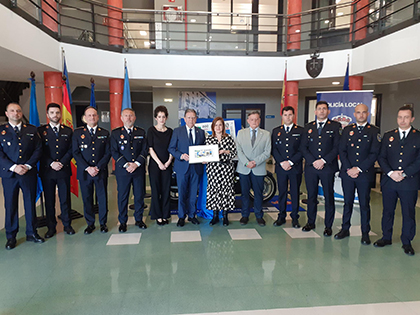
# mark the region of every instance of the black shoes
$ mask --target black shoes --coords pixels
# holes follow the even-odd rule
[[[188,222],[189,220],[192,224],[196,225],[200,224],[200,223],[196,217],[191,217],[193,218],[188,217]]]
[[[402,248],[404,249],[404,253],[410,256],[416,255],[415,254],[414,250],[411,245],[412,244],[405,244],[407,245],[403,245]]]
[[[315,224],[311,224],[307,223],[302,229],[302,231],[307,232],[312,231],[310,230],[315,229]]]
[[[292,224],[293,228],[299,228],[302,226],[299,224],[299,220],[297,218],[296,220],[292,220]]]
[[[101,233],[107,233],[108,232],[108,228],[106,224],[104,224],[100,226],[100,229]]]
[[[280,226],[286,223],[286,220],[283,218],[278,218],[273,224],[273,226]]]
[[[51,238],[56,234],[56,230],[54,229],[55,230],[51,229],[48,229],[48,230],[45,235],[44,237],[47,239]]]
[[[327,226],[324,230],[323,235],[326,236],[331,236],[332,234],[332,230],[331,228],[327,228]]]
[[[147,225],[141,220],[142,221],[136,221],[135,225],[139,227],[139,228],[145,230],[143,229],[147,229]]]
[[[337,239],[344,239],[345,237],[349,237],[350,235],[349,230],[342,229],[336,234],[335,234],[334,238]]]
[[[239,221],[241,225],[246,225],[248,223],[249,219],[248,217],[241,217],[240,221]]]
[[[118,230],[119,230],[120,233],[125,233],[127,230],[127,224],[125,223],[121,223]]]
[[[8,250],[14,249],[15,248],[17,243],[16,238],[10,238],[9,240],[8,238],[5,246],[5,248]]]
[[[93,225],[88,225],[86,229],[84,230],[84,234],[90,234],[95,230],[95,226]]]
[[[160,226],[166,225],[165,224],[165,223],[161,218],[161,220],[160,222],[157,218],[156,220],[156,224]]]
[[[213,213],[213,217],[209,224],[211,226],[212,226],[218,223],[219,221],[219,212],[218,210],[214,210]]]
[[[177,223],[177,227],[183,227],[185,224],[185,219],[183,218],[179,218],[178,222]]]
[[[363,233],[362,236],[361,240],[361,244],[366,245],[370,245],[371,243],[371,241],[368,233]]]
[[[76,233],[74,229],[70,226],[66,227],[64,227],[64,232],[69,235],[74,235]]]
[[[162,223],[163,221],[163,225],[169,224],[169,220],[167,219],[163,219]]]
[[[267,225],[266,224],[265,220],[262,218],[257,218],[256,220],[258,224],[258,225],[263,226]]]
[[[46,241],[41,237],[40,237],[38,233],[34,233],[33,235],[28,235],[26,236],[26,240],[29,241],[37,243],[43,243]]]
[[[391,245],[392,243],[392,241],[390,240],[385,240],[382,238],[378,240],[372,244],[376,247],[383,247],[387,245]]]
[[[229,211],[225,210],[223,212],[223,226],[228,226],[229,224],[228,216],[228,212]]]

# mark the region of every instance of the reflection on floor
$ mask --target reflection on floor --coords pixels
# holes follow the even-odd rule
[[[252,213],[248,225],[240,226],[237,214],[231,216],[231,224],[226,228],[221,224],[211,227],[205,219],[197,226],[187,221],[182,229],[173,224],[159,226],[147,216],[148,229],[144,230],[129,224],[127,234],[119,234],[117,224],[117,206],[115,177],[109,177],[109,234],[101,234],[98,228],[90,235],[82,234],[86,224],[83,219],[74,220],[73,225],[77,233],[72,236],[64,235],[60,222],[57,235],[43,244],[25,242],[23,218],[16,248],[10,251],[3,249],[6,239],[4,229],[0,233],[0,314],[28,314],[32,315],[83,314],[185,314],[231,312],[235,314],[354,314],[420,314],[420,284],[420,243],[416,238],[412,245],[419,254],[412,257],[404,255],[400,242],[401,220],[400,209],[396,214],[393,245],[382,248],[361,245],[359,233],[360,218],[356,207],[352,222],[354,226],[351,237],[341,240],[323,236],[322,203],[312,237],[300,238],[301,230],[293,229],[289,220],[281,227],[272,226],[276,217],[265,213],[266,227],[259,227]],[[372,197],[372,231],[377,234],[372,240],[381,237],[380,223],[382,207],[380,193],[373,192]],[[73,198],[73,208],[82,212],[81,200]],[[341,219],[335,218],[334,234],[340,229]],[[337,203],[337,214],[341,216],[343,204]],[[306,223],[306,214],[301,212],[300,224]],[[45,234],[47,228],[40,228],[40,235]],[[260,239],[242,239],[252,236]],[[125,242],[132,244],[119,245]]]

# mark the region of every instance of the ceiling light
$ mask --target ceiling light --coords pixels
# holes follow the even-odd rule
[[[166,86],[172,86],[172,83],[168,82],[169,83],[165,83]]]
[[[341,16],[345,14],[343,12],[339,12],[338,11],[337,16]]]
[[[300,33],[302,31],[298,29],[299,30],[295,30],[296,33]]]
[[[238,27],[236,26],[232,26],[232,29],[236,29]]]
[[[339,85],[340,83],[341,82],[335,81],[331,83],[333,84],[331,85]]]
[[[147,32],[145,31],[140,31],[140,35],[143,36],[147,36]]]
[[[324,23],[327,24],[329,23],[329,20],[325,20]]]
[[[191,19],[190,21],[191,23],[195,23],[196,21],[196,19]]]
[[[164,102],[173,102],[173,99],[169,98],[164,98]]]
[[[148,41],[144,41],[144,46],[150,46],[150,42]]]

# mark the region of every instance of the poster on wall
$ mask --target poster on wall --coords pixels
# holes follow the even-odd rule
[[[185,110],[189,108],[194,109],[197,113],[197,118],[211,118],[211,119],[216,117],[216,92],[189,91],[187,92],[179,92],[179,113],[178,118],[180,119],[184,117]]]

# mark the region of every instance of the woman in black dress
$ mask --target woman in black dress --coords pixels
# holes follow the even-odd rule
[[[172,168],[171,165],[173,157],[168,153],[168,148],[172,135],[173,130],[165,125],[168,116],[168,112],[166,106],[158,106],[154,111],[154,115],[157,125],[150,127],[147,133],[149,151],[151,158],[149,162],[149,173],[151,189],[151,219],[156,220],[158,225],[163,225],[168,224],[168,218],[170,218],[170,188],[172,172]]]

